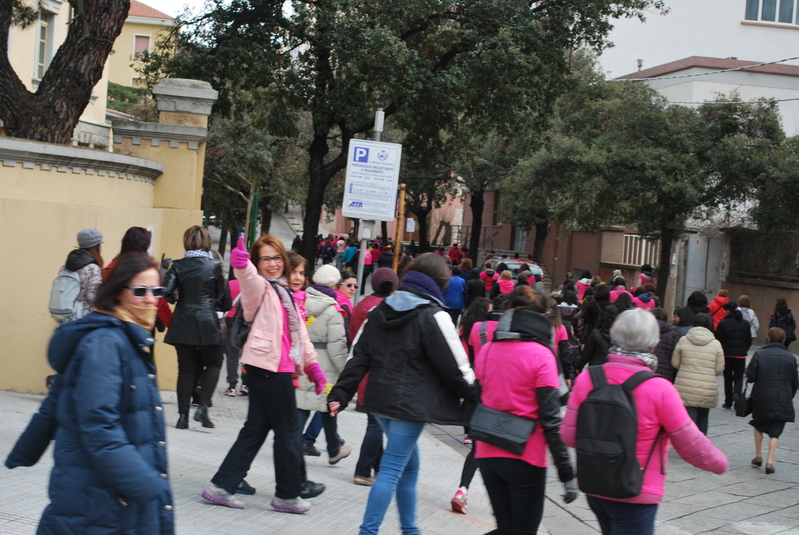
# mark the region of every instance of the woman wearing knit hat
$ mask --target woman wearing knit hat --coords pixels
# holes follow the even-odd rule
[[[70,251],[64,264],[59,271],[59,275],[69,272],[77,272],[80,278],[81,288],[76,301],[75,312],[67,321],[81,318],[90,313],[93,307],[97,291],[102,281],[102,270],[104,266],[104,262],[100,252],[101,244],[104,243],[102,234],[95,228],[88,228],[79,231],[77,235],[78,249]]]
[[[316,350],[317,360],[329,382],[335,382],[346,363],[348,350],[346,332],[341,310],[336,301],[336,292],[332,289],[339,283],[340,273],[332,264],[321,266],[313,275],[313,285],[306,288],[305,307],[307,311],[307,328],[309,337]],[[314,385],[304,375],[300,377],[300,388],[295,391],[298,413],[299,429],[303,430],[312,410],[321,413],[322,424],[325,433],[330,464],[335,464],[351,454],[351,446],[341,444],[338,437],[336,419],[329,414],[326,399],[326,393],[316,394]],[[313,443],[315,436],[303,436],[304,450],[315,450]],[[318,450],[312,455],[319,455]]]

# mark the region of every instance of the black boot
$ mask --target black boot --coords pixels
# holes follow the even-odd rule
[[[325,485],[323,484],[314,482],[309,480],[301,484],[301,498],[306,499],[313,498],[323,493],[325,489]]]
[[[194,416],[194,420],[202,423],[203,428],[215,428],[214,424],[210,420],[208,416],[208,411],[206,406],[200,405],[197,410]]]
[[[188,424],[188,414],[183,413],[179,415],[179,419],[176,425],[176,429],[188,429],[189,425]]]

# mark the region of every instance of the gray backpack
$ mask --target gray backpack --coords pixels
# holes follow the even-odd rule
[[[62,324],[82,317],[83,308],[78,302],[78,298],[82,287],[79,272],[73,271],[63,270],[54,280],[52,284],[49,302],[49,311],[57,323]]]

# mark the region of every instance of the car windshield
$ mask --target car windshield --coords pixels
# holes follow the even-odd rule
[[[519,269],[522,264],[526,263],[530,269],[531,273],[534,275],[543,275],[543,270],[538,265],[531,261],[523,262],[516,260],[511,260],[491,259],[492,267],[496,272],[497,267],[500,263],[504,263],[508,268],[511,271],[513,279],[516,279],[519,272]]]

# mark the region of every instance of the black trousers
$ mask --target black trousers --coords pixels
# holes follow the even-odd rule
[[[330,457],[334,457],[340,453],[340,445],[337,432],[337,421],[335,417],[331,417],[329,412],[321,412],[322,423],[325,434],[327,445],[327,452]],[[310,415],[311,411],[309,410],[298,409],[298,427],[301,434]]]
[[[291,373],[270,373],[266,375],[249,371],[248,375],[249,397],[249,405],[247,419],[236,440],[219,469],[212,479],[212,483],[223,488],[229,493],[234,494],[240,482],[244,478],[270,431],[274,431],[274,459],[276,486],[275,497],[283,499],[292,499],[301,495],[300,452],[298,448],[298,432],[296,402]]]
[[[225,343],[225,355],[227,378],[228,385],[235,388],[238,382],[240,369],[240,349],[232,345],[232,328],[234,318],[225,317],[225,321],[227,328],[227,333]],[[246,385],[247,374],[241,374],[242,385]]]
[[[373,469],[375,474],[379,471],[383,450],[383,431],[374,415],[367,413],[367,426],[364,437],[362,441],[359,457],[355,469],[355,476],[367,477],[371,477]]]
[[[733,401],[733,394],[741,394],[743,386],[743,378],[745,370],[746,359],[743,357],[725,357],[724,381],[725,389],[725,405],[732,405]]]
[[[184,414],[189,412],[191,399],[198,377],[202,391],[202,404],[208,406],[210,402],[218,381],[223,358],[221,345],[197,345],[175,344],[178,360],[177,396],[179,413]]]
[[[518,459],[498,458],[479,458],[478,462],[497,524],[497,529],[489,533],[496,535],[533,535],[537,533],[543,514],[546,485],[546,468],[537,467]]]

